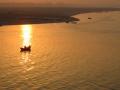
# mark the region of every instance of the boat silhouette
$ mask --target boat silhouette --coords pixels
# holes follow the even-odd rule
[[[88,19],[93,19],[90,17],[88,17]]]
[[[30,51],[31,51],[31,46],[25,46],[20,48],[21,52]]]

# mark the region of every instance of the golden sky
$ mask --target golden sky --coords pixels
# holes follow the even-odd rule
[[[63,4],[67,5],[65,4],[70,5],[85,6],[89,6],[87,7],[92,6],[111,6],[115,7],[113,6],[119,7],[120,5],[120,0],[0,0],[0,3],[14,3],[12,2],[17,3],[32,3],[39,4],[37,3],[44,4],[54,4],[58,5],[60,4],[63,5],[61,4],[65,5]]]

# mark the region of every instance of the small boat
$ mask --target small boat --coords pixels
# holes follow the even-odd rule
[[[31,49],[31,46],[25,46],[20,48],[21,52],[29,51],[30,53]]]
[[[88,17],[88,19],[93,19],[90,17]]]

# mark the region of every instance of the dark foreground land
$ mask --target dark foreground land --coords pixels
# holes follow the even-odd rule
[[[70,22],[79,21],[79,19],[72,17],[72,16],[82,13],[97,12],[101,12],[116,11],[120,11],[120,8],[74,8],[70,7],[72,8],[66,7],[67,8],[63,7],[1,7],[0,10],[0,23],[1,27],[3,25],[9,25],[14,24],[12,25],[19,24],[32,24],[49,23],[57,23],[64,22],[68,23]]]

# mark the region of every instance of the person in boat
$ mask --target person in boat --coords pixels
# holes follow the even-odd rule
[[[24,49],[31,48],[30,44],[29,46],[24,46]]]
[[[24,50],[25,49],[28,47],[24,46]]]

